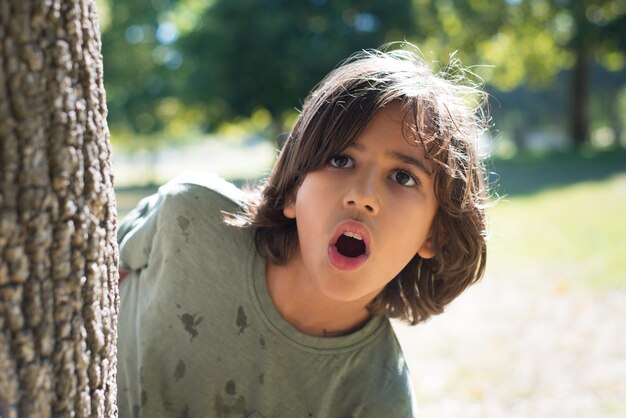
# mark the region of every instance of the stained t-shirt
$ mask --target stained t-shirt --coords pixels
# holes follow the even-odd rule
[[[212,175],[194,173],[177,178],[161,188],[157,194],[145,199],[121,224],[118,235],[122,268],[132,271],[122,283],[118,346],[118,404],[121,418],[277,417],[299,418],[322,417],[415,417],[414,401],[407,368],[388,318],[375,316],[360,330],[345,336],[329,338],[312,337],[299,332],[280,316],[269,295],[265,279],[265,261],[254,246],[254,231],[224,224],[224,213],[236,213],[245,202],[245,195],[234,186]]]

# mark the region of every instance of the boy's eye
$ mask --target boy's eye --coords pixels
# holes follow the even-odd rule
[[[398,183],[404,186],[409,187],[414,186],[417,184],[414,177],[410,174],[404,171],[396,171],[391,174],[393,180],[394,180]]]
[[[343,155],[337,155],[330,158],[329,164],[334,167],[339,168],[350,168],[354,165],[350,157]]]

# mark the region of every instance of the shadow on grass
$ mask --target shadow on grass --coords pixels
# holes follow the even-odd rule
[[[615,150],[617,151],[585,153],[586,152],[533,155],[521,155],[509,160],[494,159],[491,163],[490,170],[496,172],[489,177],[492,188],[500,195],[528,195],[547,189],[571,185],[579,182],[604,180],[617,174],[626,172],[626,150]]]

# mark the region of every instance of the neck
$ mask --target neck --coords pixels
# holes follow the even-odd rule
[[[334,337],[348,334],[357,330],[366,324],[370,317],[366,306],[369,301],[360,300],[347,302],[332,300],[318,290],[311,278],[307,276],[304,270],[297,267],[297,263],[288,263],[284,265],[277,265],[267,259],[266,270],[266,281],[269,294],[277,310],[284,319],[301,332],[308,335],[320,337]]]

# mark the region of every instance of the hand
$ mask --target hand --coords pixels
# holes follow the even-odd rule
[[[118,286],[120,286],[127,275],[128,275],[129,271],[120,269],[119,272],[119,277]]]

